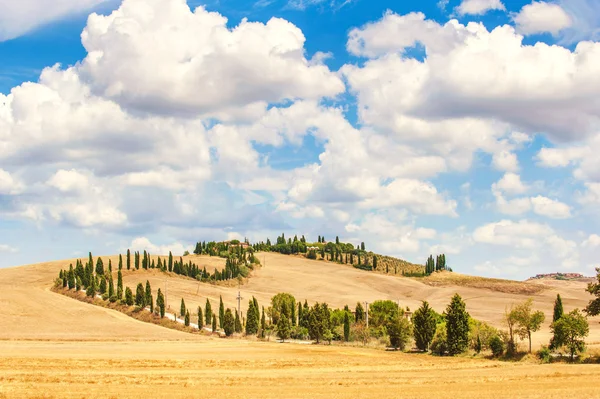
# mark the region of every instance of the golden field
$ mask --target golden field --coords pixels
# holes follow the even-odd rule
[[[454,398],[600,398],[598,380],[600,365],[539,364],[532,358],[519,362],[503,362],[471,357],[443,358],[420,354],[406,354],[356,346],[299,345],[238,339],[223,339],[175,331],[136,320],[116,311],[87,304],[50,291],[54,279],[61,268],[68,268],[73,259],[0,270],[0,304],[3,314],[0,324],[0,398],[148,398],[153,397],[186,398],[190,397],[249,398],[437,398],[442,395]],[[550,318],[555,294],[560,291],[566,311],[584,307],[590,298],[581,282],[549,281],[527,282],[487,281],[457,274],[420,280],[371,273],[340,265],[269,253],[259,255],[263,266],[241,287],[243,311],[253,294],[265,307],[273,294],[283,291],[290,292],[299,300],[325,301],[334,307],[379,299],[394,299],[414,310],[424,298],[438,311],[442,311],[454,291],[462,295],[472,316],[502,328],[501,317],[506,305],[532,297],[535,305]],[[133,288],[139,282],[150,281],[154,290],[168,285],[168,301],[172,309],[177,309],[182,296],[191,310],[210,299],[216,309],[220,294],[228,307],[236,306],[237,287],[217,286],[156,272],[125,272],[125,284]],[[600,319],[590,319],[590,335],[587,340],[596,351],[600,340]],[[548,322],[533,336],[535,346],[547,343],[549,338]],[[219,260],[192,256],[195,263],[214,268]]]

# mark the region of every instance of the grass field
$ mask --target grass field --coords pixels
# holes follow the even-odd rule
[[[83,398],[212,397],[227,398],[437,398],[443,395],[454,398],[599,398],[597,383],[600,365],[539,364],[533,359],[514,363],[467,357],[442,358],[418,354],[408,354],[351,346],[300,345],[237,339],[223,339],[180,332],[141,322],[116,311],[84,303],[49,291],[55,275],[72,261],[59,261],[0,270],[0,304],[3,314],[0,330],[0,398]],[[566,311],[585,306],[589,298],[581,282],[545,281],[533,290],[502,292],[490,286],[473,286],[461,275],[444,276],[444,282],[434,287],[418,280],[364,272],[351,267],[275,254],[260,254],[263,265],[241,290],[244,297],[243,310],[252,294],[264,305],[275,292],[289,291],[299,299],[326,301],[335,307],[355,304],[357,300],[396,299],[414,309],[425,298],[440,312],[454,292],[459,292],[467,302],[467,309],[473,316],[501,327],[501,315],[507,304],[533,297],[536,305],[551,317],[552,304],[557,292],[561,292]],[[210,298],[215,306],[221,294],[227,306],[234,306],[237,287],[214,286],[156,272],[137,271],[125,273],[125,284],[133,288],[138,281],[150,280],[154,290],[167,284],[171,307],[177,308],[182,295],[191,308]],[[592,349],[600,343],[599,319],[590,319]],[[548,342],[549,332],[546,324],[543,330],[534,334],[534,345]],[[202,256],[194,261],[202,264]]]

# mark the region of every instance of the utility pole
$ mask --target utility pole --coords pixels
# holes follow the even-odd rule
[[[236,298],[238,302],[238,313],[240,316],[241,318],[241,299],[244,299],[241,296],[240,288],[240,284],[238,282],[238,294]]]
[[[369,317],[368,319],[369,311],[369,306],[368,308],[369,303],[365,301],[364,304],[365,304],[366,316],[366,327],[368,328],[369,323],[368,325]]]

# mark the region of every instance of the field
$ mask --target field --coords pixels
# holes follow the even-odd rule
[[[502,362],[470,357],[442,358],[419,354],[406,354],[356,346],[299,345],[236,339],[222,339],[180,332],[141,322],[115,311],[94,306],[51,292],[50,287],[60,268],[68,267],[70,260],[0,270],[0,304],[3,314],[0,330],[0,398],[144,398],[148,397],[295,398],[426,398],[444,395],[456,398],[598,398],[597,377],[600,373],[600,365],[538,364],[533,358],[519,362]],[[394,299],[414,310],[424,298],[441,312],[454,292],[462,295],[472,316],[501,327],[501,316],[506,305],[532,296],[535,306],[551,317],[552,304],[557,292],[561,293],[566,311],[586,305],[590,296],[583,291],[584,283],[569,281],[537,281],[531,290],[528,283],[471,280],[458,274],[444,276],[432,281],[388,276],[361,271],[351,267],[275,254],[260,254],[262,266],[241,289],[244,310],[253,294],[264,306],[273,294],[283,291],[291,292],[298,300],[325,301],[335,307],[378,299]],[[215,286],[157,272],[134,271],[125,273],[125,284],[131,287],[149,278],[154,290],[167,284],[169,305],[177,309],[182,296],[191,309],[210,298],[215,308],[220,294],[229,308],[236,304],[237,287]],[[596,351],[600,342],[598,318],[591,319],[589,343]],[[548,342],[549,332],[547,325],[534,336],[534,346]],[[196,264],[217,261],[194,256]]]

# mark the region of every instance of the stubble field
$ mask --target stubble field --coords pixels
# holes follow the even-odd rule
[[[59,269],[68,265],[69,260],[0,270],[0,306],[3,312],[0,324],[0,398],[258,398],[493,398],[600,398],[598,387],[599,365],[539,364],[534,360],[511,363],[466,357],[442,358],[418,354],[407,354],[350,346],[304,345],[209,337],[175,331],[135,320],[115,311],[94,306],[51,292],[49,288]],[[471,314],[499,326],[501,312],[506,304],[532,296],[538,306],[550,317],[552,301],[558,291],[565,299],[565,308],[584,305],[588,298],[580,292],[583,285],[567,282],[547,282],[544,291],[531,295],[497,292],[482,288],[455,286],[448,282],[435,287],[415,280],[371,274],[342,266],[306,261],[267,253],[265,264],[241,291],[246,298],[255,295],[263,305],[276,292],[289,291],[299,299],[326,300],[334,306],[351,305],[360,299],[398,299],[414,308],[421,299],[428,299],[440,312],[454,290],[462,293]],[[173,308],[184,295],[189,307],[202,303],[209,297],[213,302],[222,294],[227,306],[233,306],[237,288],[213,286],[173,277],[168,282]],[[125,275],[126,286],[149,278],[155,290],[164,283],[165,277],[155,273],[136,271]],[[598,320],[592,319],[590,342],[598,342]],[[536,343],[543,342],[548,332],[536,333]]]

